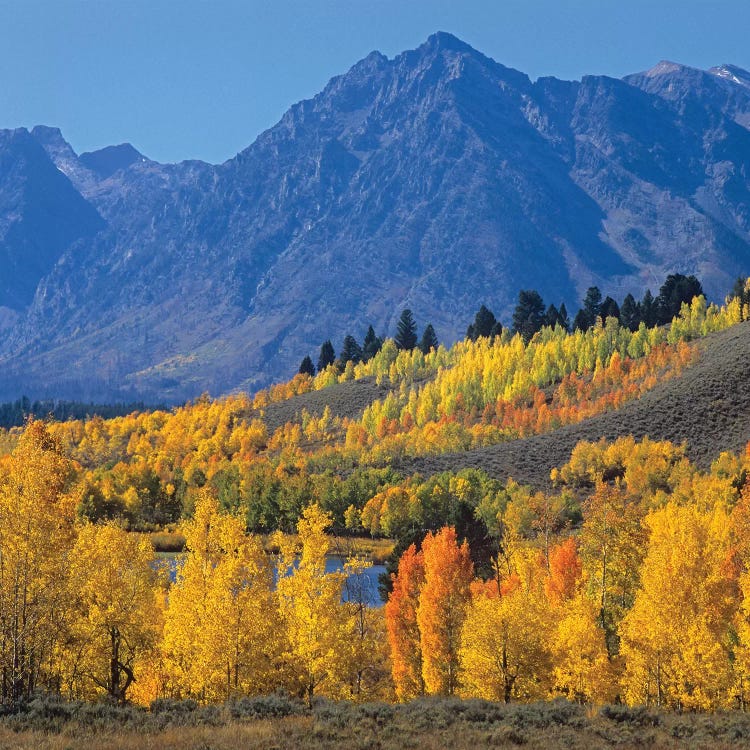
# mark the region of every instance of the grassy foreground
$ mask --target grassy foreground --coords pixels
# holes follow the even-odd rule
[[[282,696],[238,700],[221,706],[198,707],[194,702],[159,701],[150,712],[130,707],[119,708],[98,704],[70,703],[44,699],[33,702],[23,713],[3,717],[0,723],[0,748],[33,748],[43,750],[103,749],[114,750],[236,750],[240,748],[271,750],[311,747],[335,750],[398,750],[405,748],[476,750],[480,747],[542,747],[548,750],[579,748],[729,748],[750,744],[750,716],[743,713],[678,715],[614,706],[593,710],[564,701],[509,706],[478,700],[424,699],[401,705],[318,702],[312,709]]]

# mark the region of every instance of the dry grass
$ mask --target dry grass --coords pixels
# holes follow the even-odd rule
[[[52,720],[39,708],[33,718],[4,720],[0,725],[0,750],[7,748],[50,750],[178,750],[287,750],[312,747],[327,750],[401,750],[405,748],[472,750],[483,747],[513,748],[521,746],[551,750],[582,750],[590,748],[685,748],[719,750],[750,744],[750,717],[742,713],[677,715],[613,706],[598,711],[561,701],[523,705],[506,705],[477,700],[425,699],[402,705],[319,702],[311,712],[298,705],[272,698],[250,699],[242,708],[216,707],[212,714],[174,704],[165,713],[88,711],[73,713],[74,718]],[[263,712],[277,712],[286,709],[293,714],[263,718]],[[13,720],[21,731],[12,731]],[[49,704],[54,718],[55,703]]]
[[[68,729],[58,734],[33,731],[16,732],[0,728],[0,750],[293,750],[299,748],[318,748],[322,750],[401,750],[408,748],[423,750],[474,750],[485,747],[506,748],[528,747],[549,750],[586,750],[598,748],[617,748],[621,750],[648,747],[656,749],[691,748],[706,750],[723,750],[745,746],[748,741],[743,735],[735,739],[731,733],[712,736],[715,726],[699,722],[693,717],[681,722],[675,720],[656,727],[625,727],[613,725],[599,717],[581,726],[519,727],[512,724],[473,726],[464,722],[430,727],[367,723],[352,727],[338,727],[307,716],[273,720],[258,720],[247,723],[234,722],[221,727],[171,727],[157,732],[119,731],[90,732],[85,730]]]
[[[376,565],[384,565],[393,552],[394,540],[385,538],[356,537],[332,537],[330,554],[343,558],[351,556],[362,557]],[[181,534],[169,532],[155,532],[148,535],[159,558],[170,558],[181,555],[184,550],[185,538]],[[280,550],[274,540],[273,535],[261,535],[263,544],[267,553],[274,554]],[[296,535],[284,535],[289,538],[296,538]]]
[[[185,545],[185,536],[177,532],[167,531],[161,531],[159,532],[152,532],[148,534],[149,539],[156,553],[174,553],[183,552]]]
[[[287,422],[300,423],[303,410],[318,416],[322,414],[327,405],[333,416],[352,419],[358,418],[367,406],[376,400],[384,398],[391,390],[387,384],[377,385],[374,378],[369,377],[359,380],[340,383],[320,390],[298,395],[286,400],[270,404],[264,410],[263,418],[270,434]]]
[[[370,561],[374,564],[385,564],[393,551],[394,543],[392,539],[349,536],[341,537],[331,537],[330,554],[338,557],[345,558],[352,556],[362,557]],[[265,550],[269,553],[276,553],[280,550],[274,540],[274,535],[262,535]],[[298,535],[285,534],[285,538],[296,539]]]
[[[113,730],[98,732],[69,728],[60,733],[48,733],[36,731],[27,731],[16,733],[6,729],[0,729],[0,750],[32,750],[142,750],[236,750],[243,748],[255,748],[266,750],[274,748],[297,747],[302,745],[288,744],[286,740],[291,737],[300,739],[311,734],[312,719],[306,718],[274,720],[260,720],[249,723],[232,723],[219,727],[172,727],[156,732],[146,732]]]

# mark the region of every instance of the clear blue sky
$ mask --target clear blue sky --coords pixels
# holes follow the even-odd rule
[[[536,77],[547,74],[572,80],[588,73],[620,76],[650,67],[662,58],[704,68],[728,62],[750,69],[750,0],[434,0],[319,0],[310,2],[234,0],[0,0],[0,127],[57,125],[78,152],[128,140],[148,156],[163,161],[197,158],[220,163],[251,143],[260,132],[275,123],[293,102],[315,95],[331,77],[343,72],[375,48],[390,56],[417,46],[436,30],[450,31],[494,59]]]

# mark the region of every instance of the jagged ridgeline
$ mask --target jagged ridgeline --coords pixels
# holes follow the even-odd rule
[[[408,700],[425,695],[470,697],[510,703],[559,698],[597,704],[612,702],[699,711],[739,708],[747,702],[750,638],[750,386],[745,372],[750,349],[750,286],[746,281],[720,308],[694,296],[667,325],[627,327],[612,315],[570,333],[557,321],[530,334],[519,315],[516,334],[506,329],[475,335],[492,321],[480,307],[469,337],[451,347],[411,348],[417,337],[388,340],[366,361],[331,362],[314,376],[305,373],[254,396],[205,397],[173,409],[59,422],[35,420],[0,433],[0,606],[1,703],[21,711],[35,695],[150,706],[150,718],[172,707],[228,702],[223,711],[242,711],[249,697],[284,692],[301,716],[311,713],[321,697],[359,702]],[[369,550],[385,536],[393,549],[381,587],[384,607],[372,606]],[[147,530],[182,540],[177,568],[158,565]],[[344,555],[337,568],[329,567],[331,553]],[[664,424],[676,431],[670,441],[660,434]]]
[[[255,391],[294,372],[312,342],[340,341],[365,320],[380,334],[395,335],[400,310],[411,309],[449,345],[461,339],[478,301],[485,300],[499,318],[509,322],[519,289],[532,289],[572,312],[588,287],[597,286],[621,301],[630,292],[636,297],[673,271],[700,276],[709,299],[718,301],[737,275],[747,274],[750,251],[747,216],[750,91],[747,74],[730,66],[704,71],[667,63],[622,80],[593,75],[574,82],[529,77],[490,59],[449,34],[434,34],[422,46],[391,59],[374,52],[334,79],[315,98],[295,104],[278,123],[237,156],[218,166],[196,161],[162,165],[126,145],[78,156],[57,129],[42,127],[0,133],[0,262],[9,272],[0,287],[0,400],[62,398],[78,401],[180,403],[205,391],[218,395],[239,388]]]

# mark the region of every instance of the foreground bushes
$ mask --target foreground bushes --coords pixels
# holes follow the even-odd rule
[[[428,746],[449,746],[459,750],[488,746],[499,747],[544,746],[546,750],[581,747],[671,747],[720,748],[750,741],[750,716],[737,712],[710,715],[661,712],[618,705],[604,706],[598,711],[563,700],[525,704],[505,704],[477,699],[423,698],[401,704],[338,702],[317,698],[311,707],[284,694],[273,694],[202,707],[194,701],[158,700],[149,709],[100,703],[68,702],[52,697],[38,697],[24,705],[17,713],[0,715],[0,747],[58,747],[55,738],[64,738],[66,748],[105,746],[113,750],[128,750],[139,747],[196,749],[210,747],[222,750],[244,746],[291,748],[313,745],[337,750],[379,747],[383,750]]]

